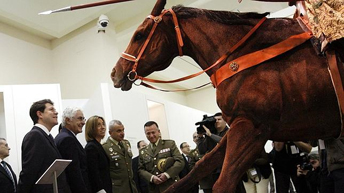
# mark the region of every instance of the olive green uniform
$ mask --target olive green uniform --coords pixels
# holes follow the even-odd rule
[[[190,151],[189,155],[190,159],[189,163],[191,171],[193,169],[197,161],[199,161],[202,157],[199,152],[197,148],[196,146],[196,148]]]
[[[183,169],[184,165],[183,157],[179,151],[173,140],[164,140],[160,139],[158,144],[153,152],[153,146],[151,143],[146,147],[140,150],[139,155],[139,175],[143,177],[149,184],[149,193],[158,193],[162,192],[168,188],[172,184],[179,180],[179,172]],[[171,177],[168,180],[161,184],[157,185],[152,182],[151,181],[153,175],[158,175],[165,172]]]
[[[190,168],[193,169],[197,161],[198,161],[205,155],[201,155],[199,152],[198,148],[196,147],[195,149],[191,150],[189,155],[190,159]],[[207,175],[207,176],[203,178],[199,181],[199,186],[200,184],[201,189],[212,189],[213,184],[212,175]]]
[[[112,193],[137,193],[136,185],[133,179],[132,164],[132,154],[130,142],[126,140],[121,140],[124,148],[124,152],[119,145],[117,145],[115,141],[111,140],[110,136],[103,145],[105,151],[110,160],[110,174],[112,181]]]

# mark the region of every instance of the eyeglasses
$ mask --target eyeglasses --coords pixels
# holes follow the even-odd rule
[[[86,121],[86,118],[84,117],[76,117],[78,118],[72,117],[80,121]]]

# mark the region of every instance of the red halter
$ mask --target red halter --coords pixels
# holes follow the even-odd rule
[[[167,9],[169,10],[163,10],[161,14],[158,16],[149,15],[147,18],[153,19],[154,23],[155,22],[146,40],[139,53],[137,57],[136,57],[124,52],[122,52],[121,57],[129,61],[135,62],[135,63],[132,69],[128,74],[127,76],[130,81],[136,81],[134,80],[139,79],[143,80],[143,77],[138,76],[136,70],[140,59],[152,37],[158,24],[159,24],[162,19],[163,15],[169,11],[172,15],[174,24],[177,37],[177,43],[179,52],[179,56],[183,56],[182,48],[184,44],[178,23],[178,21],[175,12],[171,9]],[[135,77],[131,78],[131,75]]]

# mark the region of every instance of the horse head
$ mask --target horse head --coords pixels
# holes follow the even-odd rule
[[[174,57],[178,55],[178,47],[176,41],[176,35],[172,19],[172,14],[167,11],[163,11],[166,1],[167,0],[158,0],[151,13],[136,30],[126,50],[122,53],[121,57],[113,69],[111,75],[111,77],[115,87],[124,90],[130,90],[135,80],[147,76],[153,72],[163,70],[170,65]]]

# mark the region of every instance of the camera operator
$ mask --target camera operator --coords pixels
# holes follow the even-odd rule
[[[199,138],[198,143],[198,147],[200,154],[204,154],[209,152],[217,145],[228,130],[228,128],[225,121],[224,121],[222,117],[222,113],[216,113],[214,116],[215,120],[215,124],[214,125],[215,129],[211,128],[206,127],[208,126],[202,125],[202,126],[204,130],[203,133],[199,133],[198,136]],[[211,129],[212,131],[212,132],[210,131]]]
[[[320,169],[319,155],[317,154],[313,154],[313,153],[308,155],[308,159],[307,160],[308,162],[303,163],[305,164],[299,165],[297,167],[297,176],[305,176],[305,177],[307,184],[308,187],[310,191],[310,193],[318,193],[320,190],[320,177],[321,167]]]
[[[213,124],[201,124],[202,129],[198,129],[198,135],[197,146],[200,154],[203,155],[211,151],[220,141],[229,129],[226,123],[223,119],[222,117],[222,113],[219,112],[214,115],[214,122],[210,122]],[[210,176],[211,179],[207,178],[210,182],[211,186],[210,185],[209,189],[203,188],[204,193],[213,192],[210,188],[214,185],[218,178],[219,178],[222,167],[217,167]],[[236,193],[237,192],[245,192],[244,185],[240,182],[237,187]],[[204,182],[200,182],[201,188],[203,183]],[[211,116],[210,119],[208,120],[211,120]]]
[[[309,193],[309,190],[306,184],[306,180],[303,177],[305,176],[299,177],[297,175],[297,165],[302,163],[302,154],[311,152],[312,147],[309,143],[298,141],[291,142],[291,141],[284,142],[280,142],[274,141],[274,147],[272,151],[274,151],[273,165],[276,184],[276,191],[279,193],[288,193],[291,188],[295,188],[297,193]],[[291,180],[294,186],[291,185]]]

